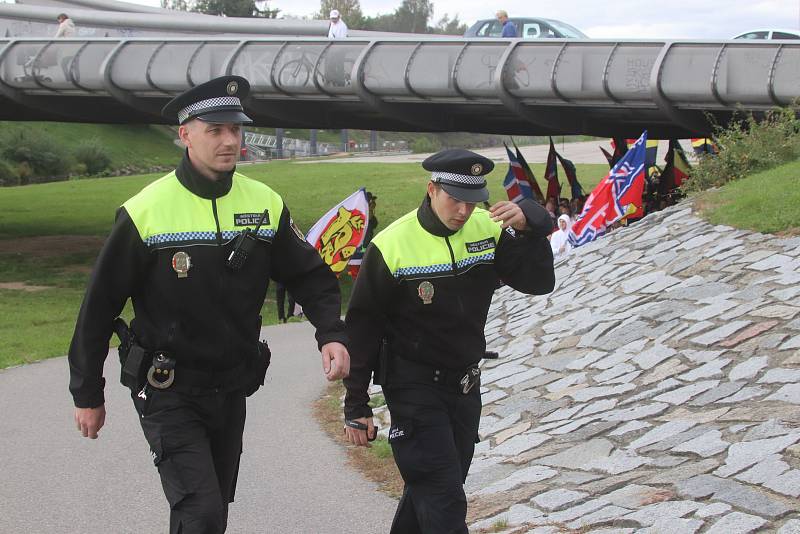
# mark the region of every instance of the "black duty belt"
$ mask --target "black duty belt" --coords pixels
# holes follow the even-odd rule
[[[463,394],[468,394],[474,387],[479,386],[481,372],[477,363],[462,370],[457,370],[420,363],[397,357],[393,357],[387,379],[388,385],[396,385],[407,383],[432,384],[456,391]]]
[[[178,362],[168,353],[161,351],[154,351],[153,363],[147,374],[147,381],[149,385],[157,389],[175,391],[193,394],[201,394],[219,391],[231,390],[243,387],[244,383],[243,379],[246,375],[248,366],[246,361],[232,368],[220,371],[209,371],[192,368]]]

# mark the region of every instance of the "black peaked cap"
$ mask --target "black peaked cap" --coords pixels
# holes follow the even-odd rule
[[[432,172],[431,181],[440,185],[449,195],[458,200],[471,203],[483,202],[489,199],[485,176],[493,170],[494,164],[490,159],[471,151],[463,149],[446,149],[429,157],[422,162],[423,168]]]
[[[245,78],[238,76],[222,76],[198,85],[178,95],[166,104],[162,110],[162,116],[181,124],[195,118],[214,123],[251,123],[252,121],[244,112],[241,100],[249,94],[250,83]]]

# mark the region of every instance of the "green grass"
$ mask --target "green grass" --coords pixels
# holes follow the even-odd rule
[[[110,232],[116,208],[161,174],[89,179],[0,189],[0,282],[16,282],[49,287],[43,291],[0,290],[0,368],[66,353],[88,276],[102,240]],[[377,214],[381,229],[397,218],[419,205],[429,175],[416,164],[326,163],[302,164],[287,162],[274,162],[267,164],[241,166],[240,171],[251,177],[265,182],[282,195],[300,228],[307,229],[334,204],[363,185],[379,197]],[[590,190],[608,170],[605,165],[578,165],[578,174],[585,189]],[[506,198],[501,184],[507,165],[500,165],[489,177],[492,201]],[[277,323],[274,288],[270,289],[262,314],[265,325]],[[348,302],[352,284],[350,277],[343,274],[341,282],[343,304]],[[34,244],[42,236],[58,236],[56,246]],[[534,173],[543,176],[543,165],[535,165]],[[21,251],[30,241],[34,242],[33,251]],[[95,239],[75,236],[98,236]]]
[[[720,189],[702,193],[698,197],[701,213],[713,224],[721,224],[764,233],[783,233],[800,234],[800,160],[729,183]]]
[[[130,166],[140,169],[156,166],[172,165],[176,158],[180,156],[182,150],[171,142],[177,136],[164,126],[87,124],[49,122],[33,123],[0,121],[0,131],[11,134],[17,130],[35,128],[56,137],[63,146],[71,152],[82,141],[93,138],[99,139],[108,150],[112,160],[112,169]]]
[[[386,401],[384,396],[379,394],[371,398],[369,402],[369,406],[374,409],[384,405],[386,404]]]
[[[393,455],[392,450],[390,445],[385,437],[379,436],[376,440],[371,443],[370,452],[378,458],[383,459],[392,458]]]

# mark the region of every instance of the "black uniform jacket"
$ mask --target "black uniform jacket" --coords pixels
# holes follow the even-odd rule
[[[80,311],[69,352],[70,389],[77,407],[96,407],[104,403],[102,370],[112,332],[112,322],[121,312],[128,298],[132,300],[135,316],[131,326],[140,344],[147,349],[170,351],[176,359],[176,378],[182,367],[214,373],[234,368],[255,355],[261,324],[260,310],[271,278],[285,284],[317,329],[316,335],[319,346],[335,340],[346,344],[338,281],[316,250],[291,228],[289,211],[284,207],[277,230],[271,240],[259,239],[241,271],[231,271],[224,264],[233,248],[233,239],[224,240],[218,229],[215,241],[174,248],[156,248],[145,245],[127,211],[122,207],[117,212],[115,224],[96,261]],[[219,228],[216,200],[229,192],[236,177],[232,172],[215,182],[199,174],[190,163],[187,153],[176,171],[177,180],[193,194],[204,199]],[[173,254],[179,250],[189,253],[192,265],[185,279],[179,279],[172,265]],[[163,198],[163,209],[170,210],[170,199]]]
[[[550,222],[545,209],[531,201],[522,201],[521,205],[531,230],[526,232],[503,231],[496,248],[494,263],[474,265],[458,269],[454,263],[448,276],[432,279],[435,293],[430,304],[422,304],[418,291],[420,280],[406,280],[392,276],[378,248],[372,244],[367,250],[349,304],[346,319],[351,365],[350,376],[344,380],[346,386],[345,415],[348,419],[371,416],[367,391],[372,374],[376,368],[381,338],[389,339],[390,355],[447,369],[462,370],[482,360],[486,348],[484,329],[493,293],[503,283],[527,294],[546,294],[553,290],[555,282],[552,251],[546,236],[550,230]],[[443,239],[456,233],[447,228],[434,213],[427,194],[416,216],[424,230]]]

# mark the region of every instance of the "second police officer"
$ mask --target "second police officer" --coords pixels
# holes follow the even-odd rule
[[[122,382],[132,389],[132,397],[170,508],[170,533],[219,534],[226,530],[228,505],[234,498],[245,419],[245,397],[261,385],[268,362],[267,348],[259,343],[260,314],[270,279],[282,282],[302,306],[315,327],[326,376],[330,381],[347,375],[349,365],[344,326],[341,320],[339,287],[335,276],[295,226],[281,197],[266,185],[235,172],[242,137],[241,124],[249,121],[239,100],[247,95],[249,84],[243,77],[227,76],[201,84],[172,99],[162,113],[179,124],[179,135],[187,149],[177,169],[146,187],[119,208],[115,224],[97,259],[82,306],[69,352],[70,380],[77,428],[85,437],[96,438],[105,421],[103,366],[113,328],[121,335]],[[130,297],[135,315],[130,331],[116,319]]]
[[[485,177],[494,167],[492,161],[468,150],[454,149],[437,153],[422,163],[432,174],[421,206],[393,223],[374,238],[366,253],[352,293],[346,318],[351,364],[350,377],[346,378],[345,431],[350,442],[363,446],[376,435],[367,393],[371,377],[381,384],[392,420],[388,438],[405,487],[391,527],[392,534],[467,533],[466,520],[467,504],[463,487],[474,452],[481,410],[479,361],[486,356],[484,330],[493,293],[503,283],[529,295],[551,293],[555,283],[552,251],[546,238],[552,227],[546,210],[531,200],[497,202],[487,211],[475,206],[489,198]]]

